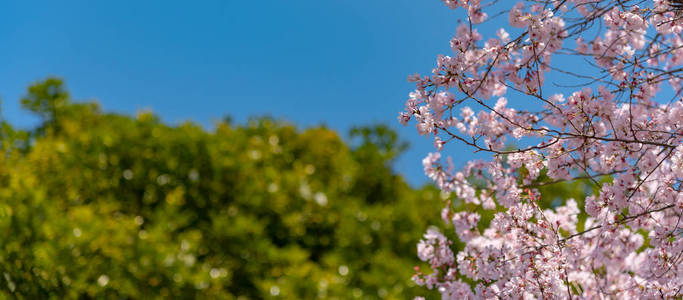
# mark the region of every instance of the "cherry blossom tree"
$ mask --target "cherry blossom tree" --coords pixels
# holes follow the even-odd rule
[[[452,224],[459,240],[465,243],[464,250],[454,251],[453,242],[437,230],[429,229],[417,246],[419,258],[431,265],[431,270],[416,268],[415,283],[440,291],[444,299],[591,298],[681,298],[683,294],[683,185],[683,35],[683,14],[681,1],[580,0],[527,1],[514,4],[506,1],[442,0],[451,9],[464,9],[463,19],[450,42],[452,53],[439,56],[431,74],[409,76],[416,85],[398,118],[403,125],[414,122],[419,134],[432,138],[436,150],[423,160],[425,173],[446,193],[477,208],[457,211],[449,202],[440,214],[444,222]],[[551,208],[540,207],[541,187],[576,181],[588,181],[593,186],[583,199],[564,199]],[[459,171],[447,154],[451,143],[462,143],[476,152],[488,153],[491,159],[470,161]],[[496,214],[490,224],[479,224],[483,211]],[[484,29],[504,23],[510,25],[489,34]]]

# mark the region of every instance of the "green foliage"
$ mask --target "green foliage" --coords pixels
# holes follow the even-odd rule
[[[31,86],[21,105],[41,116],[43,123],[35,132],[20,131],[3,122],[0,132],[0,218],[0,295],[23,299],[68,298],[140,299],[171,298],[249,299],[372,298],[405,299],[425,292],[410,282],[413,266],[420,264],[415,255],[415,245],[427,227],[441,223],[437,215],[442,204],[438,191],[431,187],[414,190],[391,170],[391,163],[406,147],[385,125],[353,129],[352,137],[361,140],[351,148],[334,132],[322,127],[300,130],[290,124],[265,118],[253,119],[243,126],[231,124],[228,118],[209,131],[191,123],[169,126],[150,113],[140,113],[134,118],[122,115],[102,113],[95,103],[73,103],[60,79],[49,79]]]

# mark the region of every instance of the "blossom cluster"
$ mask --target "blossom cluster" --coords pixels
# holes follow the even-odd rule
[[[414,122],[418,133],[433,138],[435,150],[423,160],[425,173],[443,190],[475,209],[457,211],[448,204],[440,215],[465,245],[461,251],[454,251],[454,242],[432,228],[418,245],[418,257],[429,264],[431,271],[416,270],[415,283],[440,291],[444,299],[535,298],[680,298],[683,294],[683,96],[683,13],[674,9],[668,1],[557,0],[520,2],[505,10],[511,33],[500,27],[488,40],[477,28],[497,13],[484,11],[498,7],[478,0],[442,0],[449,8],[465,10],[466,22],[460,23],[450,43],[452,54],[439,56],[430,76],[412,75],[408,79],[416,84],[398,118],[403,125]],[[561,204],[551,208],[540,206],[541,186],[577,181],[586,180],[594,187],[581,199],[562,199]],[[459,171],[450,158],[441,157],[452,141],[466,145],[475,151],[491,153],[491,160],[470,161]],[[575,90],[565,93],[548,93],[547,74],[559,72],[574,79]],[[592,72],[578,74],[552,66],[552,60],[574,58]],[[482,224],[479,212],[489,210],[495,213],[489,224]],[[536,101],[535,110],[521,108],[531,101]],[[511,143],[530,144],[524,147],[510,147]]]

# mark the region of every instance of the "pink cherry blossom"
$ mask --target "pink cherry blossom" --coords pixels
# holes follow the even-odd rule
[[[462,12],[463,19],[450,42],[450,53],[439,56],[431,74],[408,77],[416,85],[398,118],[403,125],[414,122],[419,134],[432,137],[435,150],[423,160],[425,173],[450,199],[440,215],[465,245],[461,251],[454,251],[454,242],[434,229],[429,229],[418,246],[418,257],[429,264],[430,270],[417,270],[413,279],[418,285],[437,290],[444,299],[680,299],[683,295],[683,13],[673,8],[669,1],[560,0],[508,2],[467,0],[442,0],[448,7]],[[573,182],[579,179],[592,185],[581,198],[571,199],[560,194],[559,205],[547,209],[539,204],[548,197],[538,187]],[[491,155],[488,160],[470,161],[458,170],[448,155],[454,142]],[[491,32],[480,23],[507,26]],[[453,209],[454,200],[467,205],[467,211]],[[484,210],[495,217],[490,222],[482,220]],[[566,62],[582,71],[566,69]]]

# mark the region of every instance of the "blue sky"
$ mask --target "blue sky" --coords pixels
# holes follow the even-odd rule
[[[36,119],[19,109],[18,100],[30,83],[52,75],[64,78],[74,98],[81,100],[97,100],[106,111],[133,114],[141,109],[151,110],[173,125],[189,119],[208,128],[227,114],[241,124],[251,116],[267,115],[288,120],[305,127],[324,124],[345,134],[354,125],[384,123],[396,128],[412,146],[398,161],[395,168],[414,184],[427,183],[420,161],[432,149],[431,140],[416,134],[413,124],[402,128],[396,118],[413,86],[405,80],[412,73],[428,74],[435,64],[437,54],[450,54],[449,42],[458,24],[459,13],[449,9],[438,0],[306,0],[288,1],[274,0],[252,1],[215,0],[199,1],[25,1],[0,2],[0,93],[3,116],[12,123],[24,127],[35,125]],[[473,157],[471,149],[453,143],[446,154],[453,155],[458,166]],[[507,17],[503,16],[485,25],[485,32],[507,25]],[[519,105],[526,106],[524,99],[515,99]],[[564,68],[577,67],[564,62]]]

